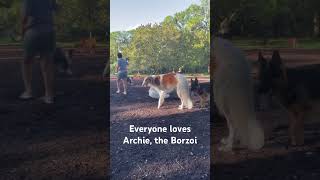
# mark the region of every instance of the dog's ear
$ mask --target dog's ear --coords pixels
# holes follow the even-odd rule
[[[269,67],[271,71],[273,78],[284,78],[282,79],[287,80],[287,75],[286,68],[280,56],[280,54],[278,50],[274,50],[273,53],[271,61],[269,63]]]
[[[258,57],[258,61],[259,63],[263,63],[265,60],[263,56],[261,51],[259,51]]]
[[[198,80],[196,76],[195,79],[195,83],[198,84]]]
[[[160,86],[160,76],[156,76],[154,79],[154,84],[158,86]]]
[[[276,66],[282,66],[283,63],[279,52],[278,50],[274,50],[273,53],[271,61],[270,59],[270,64]]]

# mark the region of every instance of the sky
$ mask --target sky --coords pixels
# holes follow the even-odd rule
[[[125,31],[130,30],[136,28],[142,24],[154,23],[163,21],[166,16],[173,15],[178,12],[182,11],[189,7],[192,4],[200,4],[200,0],[110,0],[110,28],[111,32],[118,31]]]

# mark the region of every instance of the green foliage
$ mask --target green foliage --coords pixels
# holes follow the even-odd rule
[[[91,33],[91,35],[101,39],[105,39],[105,35],[106,31],[109,27],[107,9],[107,5],[110,0],[97,0],[93,1],[83,0],[59,0],[59,9],[57,13],[56,19],[57,25],[57,31],[60,39],[67,39],[74,40],[74,38],[78,39],[80,37],[89,37]]]
[[[319,18],[320,8],[320,0],[309,0],[305,1],[297,0],[224,0],[222,1],[212,1],[215,19],[214,24],[217,30],[221,28],[221,22],[230,17],[232,14],[236,14],[230,23],[231,34],[238,36],[247,36],[265,37],[269,38],[274,37],[305,36],[309,36],[313,35],[315,26],[319,26],[319,22],[315,24],[314,22],[314,18]]]
[[[55,22],[57,31],[57,36],[58,40],[63,41],[79,41],[80,38],[87,38],[91,35],[95,37],[99,40],[105,40],[106,33],[109,28],[109,15],[107,10],[109,9],[109,0],[97,0],[93,1],[83,0],[56,0],[58,4],[58,10],[56,16]],[[22,0],[0,0],[0,36],[8,36],[13,32],[17,33],[20,32],[21,22],[21,14],[20,16]]]
[[[181,66],[185,73],[193,73],[206,72],[209,61],[210,43],[210,20],[209,12],[210,12],[208,0],[203,0],[201,5],[192,5],[184,11],[177,13],[173,16],[169,16],[164,19],[164,21],[158,24],[151,24],[143,25],[134,30],[127,32],[115,32],[111,33],[110,49],[111,71],[114,72],[114,68],[117,60],[116,56],[118,51],[122,52],[124,56],[130,58],[129,67],[130,73],[143,73],[154,74],[171,72],[173,70],[177,71]]]

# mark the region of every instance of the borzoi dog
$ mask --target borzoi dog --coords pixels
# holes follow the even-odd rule
[[[239,49],[233,46],[229,41],[219,38],[214,38],[214,48],[213,52],[216,65],[213,78],[215,84],[213,87],[214,99],[219,112],[226,118],[229,131],[229,136],[221,140],[222,146],[218,149],[222,151],[232,151],[235,142],[239,142],[241,146],[253,150],[258,150],[264,146],[264,131],[259,121],[257,122],[254,105],[254,100],[253,81],[251,75],[251,69],[247,61],[243,52]]]
[[[173,73],[170,73],[166,74],[151,76],[146,76],[144,80],[142,86],[148,86],[153,88],[157,91],[159,92],[158,110],[160,108],[164,102],[165,96],[166,94],[171,92],[176,89],[177,94],[181,101],[181,106],[180,104],[179,109],[183,109],[185,107],[189,109],[192,109],[193,105],[193,103],[190,96],[190,92],[188,82],[185,76],[181,74],[177,73],[177,74]]]

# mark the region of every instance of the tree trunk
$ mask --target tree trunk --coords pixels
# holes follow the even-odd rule
[[[319,35],[319,14],[320,13],[316,12],[315,11],[313,20],[314,24],[314,30],[313,35],[316,37],[320,36]]]

